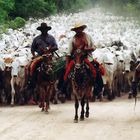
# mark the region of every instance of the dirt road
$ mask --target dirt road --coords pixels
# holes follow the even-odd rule
[[[90,103],[90,117],[84,121],[77,123],[73,123],[74,111],[74,103],[71,101],[64,104],[52,105],[49,113],[48,114],[41,112],[39,106],[27,106],[5,107],[0,107],[0,140],[140,140],[140,99],[137,103],[136,108],[134,112],[134,99],[130,100],[122,98],[120,99],[116,99],[112,102],[100,102]]]

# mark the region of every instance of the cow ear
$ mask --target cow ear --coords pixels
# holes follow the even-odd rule
[[[11,59],[11,64],[14,60],[15,59]]]
[[[135,62],[132,60],[131,59],[130,64],[133,64]]]

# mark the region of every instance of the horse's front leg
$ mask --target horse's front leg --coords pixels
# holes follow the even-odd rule
[[[89,99],[87,97],[86,102],[86,110],[85,117],[88,118],[89,116]]]
[[[45,89],[42,89],[43,96],[42,100],[43,98],[42,103],[42,111],[44,111],[46,109],[45,104],[46,98],[45,100],[46,96]]]
[[[45,100],[43,88],[39,87],[40,98],[40,102],[39,107],[43,109],[40,111],[44,111],[44,106]]]
[[[47,87],[45,87],[45,100],[46,106],[45,107],[45,111],[48,112],[48,110],[50,107],[49,106],[50,98],[51,86],[50,85]]]
[[[76,94],[75,96],[75,115],[74,122],[77,123],[78,121],[78,112],[79,104]]]
[[[84,112],[85,114],[84,109],[85,101],[85,97],[82,97],[81,102],[81,113],[80,120],[83,121],[84,119]]]

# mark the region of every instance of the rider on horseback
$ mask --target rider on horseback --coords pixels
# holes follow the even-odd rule
[[[96,71],[92,63],[91,64],[92,60],[93,62],[92,51],[94,51],[96,47],[94,45],[91,38],[87,33],[83,32],[83,31],[87,26],[81,23],[76,23],[74,28],[71,29],[71,31],[75,31],[76,33],[72,39],[69,46],[69,51],[66,57],[66,71],[64,76],[64,80],[66,81],[69,74],[74,65],[73,56],[74,52],[78,49],[81,51],[83,51],[86,55],[85,59],[84,57],[84,62],[86,63],[90,70],[92,74],[92,76],[95,80],[96,76]]]
[[[36,37],[33,41],[31,48],[31,52],[33,56],[33,59],[30,65],[30,70],[29,75],[31,84],[32,86],[33,76],[34,78],[33,74],[36,67],[42,59],[42,55],[47,52],[52,53],[52,56],[57,49],[58,51],[58,47],[55,39],[52,35],[48,34],[48,31],[51,30],[51,27],[49,26],[45,23],[41,23],[41,26],[37,27],[37,30],[41,31],[41,34]],[[37,55],[34,54],[37,53]]]

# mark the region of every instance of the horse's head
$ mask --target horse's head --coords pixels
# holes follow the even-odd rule
[[[74,55],[73,59],[74,57],[74,64],[75,62],[74,67],[73,76],[75,77],[73,77],[78,87],[80,87],[84,84],[86,79],[87,79],[87,71],[84,61],[85,57],[86,59],[86,54],[82,51],[84,50],[79,49],[75,50]]]
[[[50,74],[51,73],[53,69],[52,68],[52,54],[51,53],[47,53],[41,56],[43,57],[43,62],[42,62],[41,66],[42,72],[43,70],[46,74]]]
[[[80,49],[76,49],[74,55],[75,67],[76,69],[80,69],[83,64],[85,56],[85,53]]]

